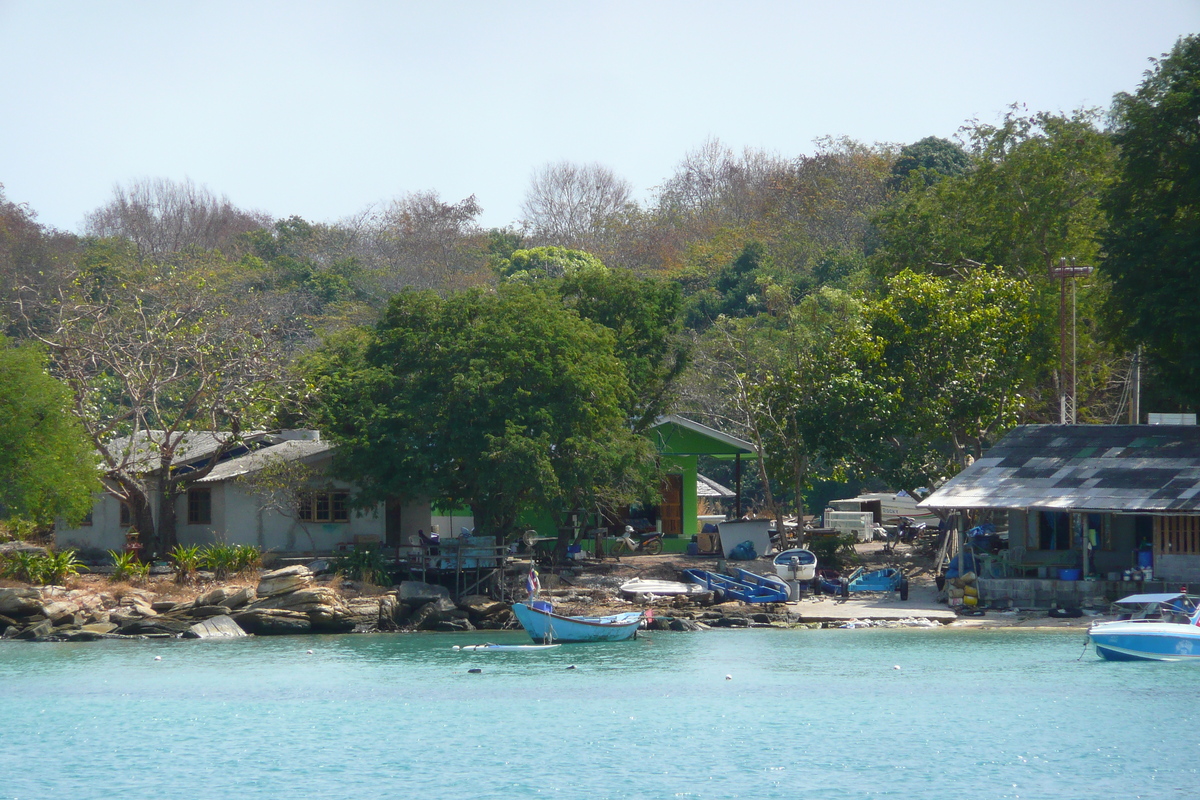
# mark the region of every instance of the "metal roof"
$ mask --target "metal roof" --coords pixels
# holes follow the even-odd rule
[[[161,469],[160,447],[168,438],[175,447],[173,466],[178,467],[202,461],[209,458],[223,447],[227,447],[238,438],[234,433],[225,431],[192,431],[168,433],[162,430],[143,430],[133,437],[116,437],[106,445],[107,449],[119,459],[127,455],[129,467],[132,471],[147,473]],[[261,431],[251,431],[240,436],[241,442],[253,444],[261,440],[266,434]]]
[[[719,458],[727,458],[737,456],[756,458],[756,451],[753,444],[684,417],[672,414],[658,418],[649,432],[660,453],[675,455],[709,455]]]
[[[259,471],[267,466],[274,460],[292,461],[301,460],[333,450],[334,445],[329,441],[290,440],[262,448],[217,464],[204,478],[199,479],[195,483],[215,483]]]
[[[919,504],[923,507],[950,509],[992,508],[997,509],[1039,508],[1044,509],[1154,513],[1200,512],[1200,426],[1027,425],[1014,429],[981,457]]]
[[[734,491],[701,474],[697,474],[697,497],[711,497],[732,498],[737,495]]]

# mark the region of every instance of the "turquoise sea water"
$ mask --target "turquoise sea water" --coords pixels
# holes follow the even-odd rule
[[[295,637],[233,641],[60,644],[0,643],[0,798],[194,798],[783,798],[1200,798],[1200,735],[1196,665],[1111,663],[1082,652],[1083,633],[886,630],[824,631],[741,630],[685,634],[654,633],[627,643],[564,646],[548,652],[461,654],[452,645],[485,641],[526,642],[522,634]]]

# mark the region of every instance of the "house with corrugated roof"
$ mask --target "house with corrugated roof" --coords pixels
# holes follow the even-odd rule
[[[200,432],[185,434],[172,467],[176,473],[209,469],[204,476],[192,481],[176,501],[177,539],[182,545],[245,544],[280,553],[327,553],[356,543],[379,542],[395,546],[408,545],[420,530],[429,530],[434,521],[429,502],[386,502],[365,510],[351,508],[350,499],[355,487],[332,477],[331,466],[334,446],[313,430],[289,430],[277,432],[253,432],[239,436],[232,447],[227,439],[231,434]],[[56,545],[87,551],[122,550],[132,523],[129,507],[111,493],[99,493],[89,516],[77,527],[56,526]],[[154,437],[143,434],[140,439],[122,448],[118,442],[111,451],[125,453],[129,467],[150,489],[151,511],[156,521],[161,519],[163,496],[157,487]]]
[[[1124,579],[1150,576],[1152,587],[1178,588],[1179,583],[1200,582],[1200,427],[1185,425],[1026,425],[1011,431],[975,462],[940,487],[919,505],[980,520],[985,512],[1007,521],[1008,547],[988,568],[982,578],[998,580],[1039,580],[1082,585],[1052,587],[1059,594],[1112,596],[1143,588]],[[1011,586],[994,589],[1021,593]]]

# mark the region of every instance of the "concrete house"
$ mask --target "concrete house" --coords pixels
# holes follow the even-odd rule
[[[1184,425],[1029,425],[1016,428],[971,465],[934,492],[920,506],[971,515],[986,511],[1007,520],[1009,549],[988,565],[983,578],[1011,581],[1029,580],[1058,583],[1044,590],[1064,595],[1087,593],[1109,596],[1141,590],[1177,589],[1180,583],[1200,583],[1200,427]],[[1126,570],[1141,571],[1143,579],[1148,568],[1151,580],[1133,584],[1124,580]],[[995,586],[997,592],[1022,594],[1029,586]]]
[[[396,547],[414,542],[418,529],[428,531],[435,522],[428,501],[412,503],[387,502],[365,511],[351,509],[348,502],[354,487],[329,475],[334,446],[312,430],[292,430],[273,433],[257,432],[242,437],[238,445],[222,455],[208,474],[192,483],[176,501],[177,537],[182,545],[218,543],[253,545],[272,553],[331,553],[358,543],[385,543]],[[77,528],[56,527],[56,545],[87,551],[122,550],[131,524],[129,509],[111,493],[98,494],[90,516]],[[199,432],[186,435],[175,466],[176,470],[201,469],[221,447],[223,434]],[[148,446],[143,445],[146,454],[138,456],[145,466],[144,478],[151,487],[151,509],[156,521],[161,517],[162,494],[153,490],[155,475]],[[260,480],[269,471],[291,473],[290,482]]]

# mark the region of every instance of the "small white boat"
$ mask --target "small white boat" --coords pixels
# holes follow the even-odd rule
[[[811,551],[801,548],[795,548],[780,552],[773,558],[772,562],[777,575],[786,580],[803,581],[811,581],[816,577],[817,558]]]
[[[451,648],[456,651],[485,652],[515,652],[547,650],[559,647],[559,644],[509,645],[486,643],[485,644],[460,646],[456,645]]]
[[[635,595],[642,594],[661,596],[667,596],[700,594],[705,592],[704,588],[693,583],[663,580],[634,578],[621,585],[620,590],[623,594]]]

